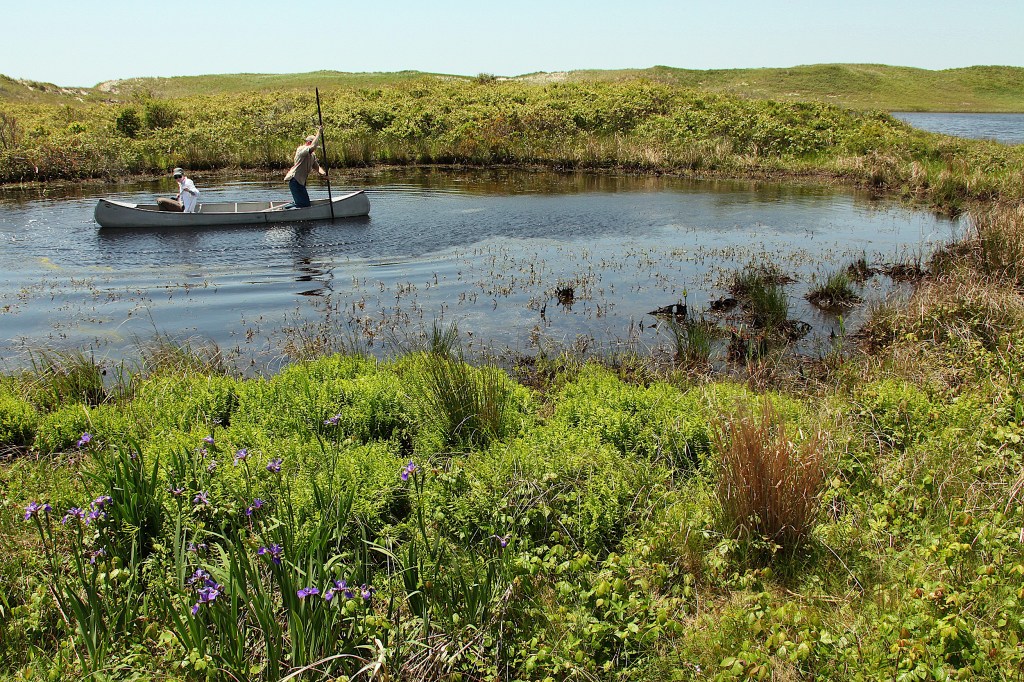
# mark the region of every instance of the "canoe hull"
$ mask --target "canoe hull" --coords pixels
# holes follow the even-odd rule
[[[309,207],[293,209],[282,209],[289,202],[229,202],[201,204],[198,213],[185,213],[170,211],[160,211],[156,205],[142,205],[104,199],[100,199],[94,213],[95,220],[102,228],[147,228],[156,227],[179,228],[237,225],[250,225],[255,226],[283,222],[331,220],[331,203],[326,199],[314,201]],[[362,190],[333,198],[333,211],[335,219],[364,216],[369,214],[370,207],[368,198]]]

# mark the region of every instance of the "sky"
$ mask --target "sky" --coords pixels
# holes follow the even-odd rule
[[[166,2],[107,0],[101,3],[61,0],[7,3],[0,32],[0,74],[68,86],[91,86],[110,79],[230,73],[297,73],[313,71],[378,72],[409,70],[448,74],[513,76],[542,71],[637,68],[659,65],[692,69],[778,67],[826,63],[870,63],[938,69],[980,65],[1024,66],[1024,0],[628,0],[520,0],[513,2],[450,0],[370,2],[328,1],[316,3],[255,0],[218,0]]]

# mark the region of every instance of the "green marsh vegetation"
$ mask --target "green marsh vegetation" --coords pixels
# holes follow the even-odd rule
[[[952,210],[968,201],[1024,196],[1020,148],[984,142],[957,140],[916,131],[883,113],[847,109],[821,102],[758,99],[646,80],[556,82],[536,84],[520,80],[461,79],[423,76],[341,84],[323,93],[332,167],[400,164],[539,165],[560,168],[672,173],[707,176],[834,178],[906,196]],[[313,126],[311,93],[292,89],[241,92],[225,84],[223,91],[161,96],[143,88],[112,102],[70,100],[61,104],[6,101],[0,104],[0,183],[119,177],[158,173],[180,164],[198,172],[217,168],[278,169],[287,165],[297,142]]]
[[[456,326],[436,325],[421,343],[383,361],[302,339],[303,359],[268,377],[235,377],[215,351],[158,341],[133,365],[103,371],[89,355],[48,353],[0,382],[0,679],[361,679],[1017,679],[1024,664],[1024,478],[1024,323],[1019,150],[917,134],[881,115],[845,112],[820,105],[773,104],[639,83],[548,87],[482,82],[380,86],[381,112],[400,112],[376,132],[339,147],[339,159],[365,142],[363,162],[414,162],[414,145],[433,160],[442,132],[411,141],[395,133],[419,99],[424,113],[440,102],[461,102],[444,116],[475,117],[464,132],[535,106],[547,138],[509,133],[496,149],[467,133],[444,143],[469,142],[463,162],[524,161],[613,167],[636,150],[632,135],[575,157],[564,150],[609,137],[594,121],[639,119],[632,129],[665,133],[651,148],[660,160],[722,154],[707,172],[832,172],[948,207],[961,206],[971,225],[965,236],[923,263],[908,298],[879,306],[846,352],[821,359],[751,360],[731,378],[706,371],[704,329],[676,323],[678,361],[666,369],[634,355],[587,362],[574,355],[542,356],[515,372],[463,357]],[[779,269],[757,263],[736,274],[734,293],[764,331],[787,316]],[[200,121],[217,130],[229,120],[188,116],[200,101],[212,112],[231,98],[175,99],[173,124],[149,129],[140,99],[136,137],[117,148],[151,151],[159,169],[165,143]],[[765,130],[712,135],[690,144],[683,124],[699,98],[726,126],[763,122]],[[293,94],[292,130],[264,140],[288,151],[308,118],[308,102]],[[800,133],[764,147],[767,134],[787,115]],[[59,129],[91,146],[88,116]],[[31,107],[17,121],[59,120]],[[802,142],[829,135],[829,145],[809,152]],[[855,149],[871,130],[881,147]],[[850,278],[871,269],[865,261],[845,271]],[[347,116],[339,94],[329,114]]]

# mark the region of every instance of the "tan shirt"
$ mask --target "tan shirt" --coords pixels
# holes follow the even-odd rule
[[[301,184],[305,186],[308,175],[311,170],[315,170],[319,173],[320,167],[314,153],[315,143],[311,145],[304,143],[296,149],[294,160],[294,164],[285,177],[285,182],[293,178]]]

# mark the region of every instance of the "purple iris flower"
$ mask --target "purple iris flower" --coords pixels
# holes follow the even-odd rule
[[[344,580],[334,580],[332,586],[325,593],[323,598],[327,601],[331,601],[337,593],[341,593],[344,597],[348,599],[352,598],[352,592],[347,586],[347,582]]]
[[[49,504],[41,504],[37,502],[30,502],[25,509],[24,520],[26,521],[30,520],[34,517],[38,516],[39,512],[49,513],[52,509]]]
[[[91,565],[95,565],[98,559],[106,556],[106,550],[102,547],[98,549],[87,553],[90,558],[89,562]]]
[[[81,448],[90,443],[93,437],[88,432],[84,432],[81,437],[77,443],[77,447]]]
[[[302,588],[297,591],[297,595],[299,599],[304,599],[308,597],[313,596],[320,594],[320,590],[316,587],[310,586],[311,587]]]
[[[99,497],[92,501],[91,506],[94,509],[99,510],[103,510],[106,505],[112,502],[112,498],[108,495],[104,495]]]
[[[506,535],[502,536],[496,534],[492,536],[494,538],[501,548],[506,548],[510,540],[511,535]]]
[[[411,474],[418,470],[419,467],[411,460],[410,460],[409,464],[404,467],[401,471],[401,479],[404,481],[408,481]]]
[[[248,459],[249,454],[247,449],[243,448],[238,450],[235,454],[234,459],[234,465],[237,466],[240,461],[244,461]]]
[[[85,516],[85,513],[83,509],[76,507],[74,507],[69,509],[62,519],[60,523],[65,524],[74,519],[84,520]]]
[[[208,572],[201,568],[198,568],[188,580],[188,584],[204,583],[209,580],[211,580],[211,576]]]
[[[254,513],[261,509],[265,505],[264,501],[259,498],[255,498],[250,506],[246,510],[246,515],[251,517]]]
[[[273,458],[266,466],[266,471],[273,473],[280,473],[283,460],[282,458]]]
[[[267,547],[263,546],[258,549],[257,554],[261,556],[269,556],[275,565],[280,565],[282,560],[281,557],[283,553],[283,548],[275,543]]]
[[[336,414],[324,421],[324,424],[328,426],[337,426],[340,422],[341,418],[341,414]]]
[[[214,443],[214,438],[212,434],[203,438],[204,442],[209,445],[213,445]]]
[[[213,473],[216,469],[218,465],[217,461],[216,460],[212,460],[206,469],[208,473]]]
[[[203,604],[211,604],[221,595],[223,588],[220,584],[213,583],[200,588],[197,593],[199,599],[193,606],[191,610],[193,616],[197,615],[200,609]]]
[[[188,552],[197,554],[205,551],[208,549],[208,545],[205,543],[200,543],[190,542],[187,548]]]
[[[208,497],[208,493],[204,491],[200,491],[193,497],[193,505],[197,506],[208,505],[210,504]]]
[[[185,492],[185,488],[181,487],[172,487],[168,490],[173,496],[178,497],[182,496]]]
[[[364,584],[360,586],[360,594],[363,599],[367,601],[371,599],[373,593],[377,590],[370,586]]]

